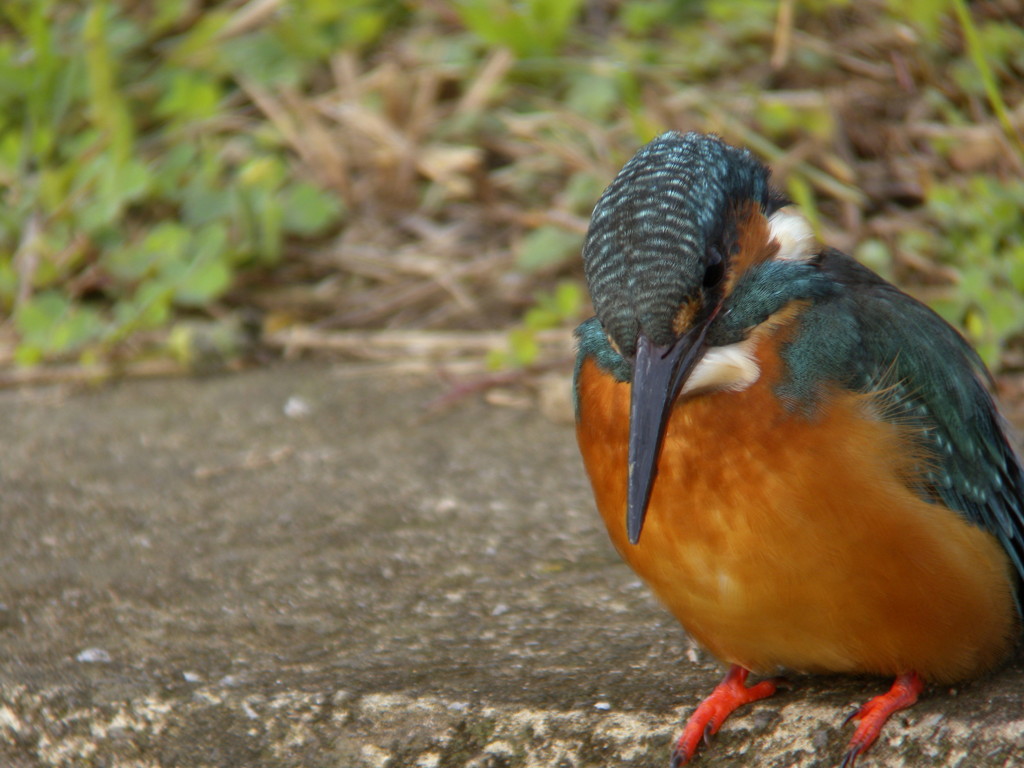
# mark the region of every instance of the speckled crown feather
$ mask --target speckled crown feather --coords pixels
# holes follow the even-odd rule
[[[593,212],[583,252],[585,274],[598,318],[625,355],[633,355],[638,332],[642,329],[655,344],[668,345],[673,339],[672,320],[684,300],[700,291],[708,248],[720,233],[730,205],[746,198],[765,204],[768,196],[768,169],[748,151],[728,145],[716,137],[707,134],[667,132],[643,146],[623,168],[602,195]]]

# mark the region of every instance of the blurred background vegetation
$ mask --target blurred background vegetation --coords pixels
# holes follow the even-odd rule
[[[152,0],[6,0],[0,7],[0,367],[12,382],[57,369],[99,377],[136,371],[207,370],[317,349],[375,360],[406,355],[486,358],[492,368],[538,367],[565,359],[565,345],[545,346],[589,312],[578,254],[590,210],[600,192],[639,144],[668,128],[709,130],[751,148],[775,168],[775,179],[807,212],[821,236],[924,299],[976,341],[987,362],[1003,370],[1024,368],[1024,0],[341,0]]]

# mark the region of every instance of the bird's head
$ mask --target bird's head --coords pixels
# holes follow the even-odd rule
[[[755,220],[761,222],[784,202],[769,189],[769,170],[748,151],[735,148],[710,135],[672,132],[660,136],[639,150],[605,191],[594,209],[583,253],[585,272],[596,313],[612,348],[632,366],[627,526],[630,542],[637,543],[645,517],[666,426],[677,396],[704,352],[710,327],[720,312],[740,272],[750,266],[740,253],[744,227]]]

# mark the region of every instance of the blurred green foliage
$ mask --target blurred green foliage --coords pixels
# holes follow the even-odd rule
[[[560,51],[577,19],[584,0],[458,0],[454,4],[461,21],[468,29],[490,45],[507,47],[521,58],[554,56]]]
[[[562,281],[551,291],[542,291],[536,295],[534,305],[526,311],[520,324],[509,331],[507,349],[492,351],[487,364],[494,369],[527,367],[537,361],[540,351],[537,335],[540,331],[562,327],[577,322],[586,301],[582,285],[574,281]]]
[[[751,88],[751,71],[763,80],[780,10],[777,0],[630,0],[609,4],[567,0],[459,0],[451,4],[418,4],[402,0],[295,0],[269,2],[7,0],[0,5],[0,314],[11,319],[20,364],[79,358],[85,361],[121,353],[150,331],[163,331],[173,354],[192,336],[191,316],[220,317],[219,306],[247,272],[277,266],[294,247],[322,244],[355,221],[338,190],[321,187],[260,101],[260,94],[323,95],[336,79],[339,52],[375,64],[389,57],[442,71],[434,97],[455,102],[480,84],[475,80],[497,48],[511,52],[512,65],[493,86],[485,111],[436,111],[447,123],[416,128],[402,140],[430,135],[446,147],[485,146],[493,185],[521,208],[560,212],[512,240],[512,268],[534,285],[558,280],[555,290],[540,292],[494,364],[527,365],[534,361],[537,330],[574,322],[587,304],[578,277],[579,225],[629,148],[670,127],[653,100],[726,79],[752,104],[741,126],[717,103],[713,86],[675,111],[709,130],[727,129],[773,164],[784,160],[789,146],[831,146],[841,132],[832,103]],[[960,274],[960,288],[938,308],[976,337],[990,363],[1022,323],[1021,187],[982,173],[960,181],[946,178],[926,192],[931,231],[902,233],[897,242],[869,239],[856,252],[883,272],[892,267],[892,245],[944,261]],[[1024,71],[1024,32],[1012,22],[972,19],[963,0],[881,0],[879,20],[912,32],[923,62],[945,78],[919,78],[931,115],[951,126],[970,126],[984,102],[1010,137],[1014,136],[1000,88]],[[835,212],[829,200],[863,206],[850,169],[798,161],[786,163],[786,188],[821,232]],[[383,126],[401,129],[402,118],[429,112],[418,92],[404,105],[389,104],[387,94],[369,93],[359,105]],[[420,179],[405,203],[445,223],[444,189]],[[792,69],[814,75],[830,65],[827,49],[806,45],[794,48]],[[801,0],[797,12],[812,18],[857,7],[853,0]],[[535,154],[511,169],[501,147],[530,142]],[[942,156],[949,148],[939,131],[929,147]],[[962,50],[948,45],[951,34],[964,40]]]
[[[950,265],[958,275],[957,287],[946,297],[932,302],[934,308],[955,326],[966,328],[981,355],[990,366],[998,362],[1000,350],[1008,337],[1020,331],[1024,313],[1024,181],[1000,182],[988,176],[978,175],[970,178],[965,185],[939,184],[930,191],[926,208],[936,228],[906,232],[901,245]]]
[[[299,84],[317,74],[325,56],[338,46],[368,44],[380,34],[387,17],[380,2],[344,3],[310,0],[291,3],[292,11],[250,33],[230,31],[232,15],[216,7],[199,16],[193,3],[171,0],[142,4],[110,1],[82,4],[52,0],[11,0],[0,7],[0,282],[0,310],[12,316],[19,342],[15,358],[24,365],[73,353],[92,359],[137,332],[164,327],[182,310],[207,307],[226,292],[239,268],[278,261],[288,237],[312,237],[338,226],[344,215],[337,197],[296,176],[278,139],[256,124],[239,131],[238,83],[243,78],[261,85]]]

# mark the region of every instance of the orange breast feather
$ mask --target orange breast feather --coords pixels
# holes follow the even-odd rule
[[[922,501],[907,486],[920,458],[906,429],[879,419],[874,399],[835,388],[822,394],[820,410],[813,417],[784,407],[773,392],[781,372],[777,335],[763,334],[754,350],[762,375],[744,391],[721,391],[680,398],[668,426],[645,526],[638,546],[627,543],[625,524],[630,387],[603,373],[591,359],[584,362],[580,376],[578,439],[600,512],[616,548],[693,636],[721,660],[764,672],[780,666],[802,670],[894,674],[915,670],[928,680],[949,682],[985,671],[1008,653],[1016,627],[1009,560],[995,538],[943,506]]]

